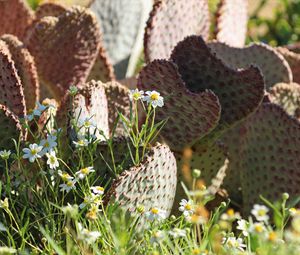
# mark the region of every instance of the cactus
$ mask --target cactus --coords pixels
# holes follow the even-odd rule
[[[6,106],[2,105],[0,105],[0,126],[2,131],[0,135],[1,139],[0,140],[0,149],[12,149],[14,148],[14,144],[12,140],[13,139],[14,139],[19,142],[19,138],[22,140],[26,138],[26,133],[23,133],[21,124],[17,116],[9,110]]]
[[[217,42],[208,43],[209,48],[214,52],[215,52],[218,58],[222,59],[225,64],[234,69],[248,68],[251,64],[255,64],[261,71],[264,76],[265,83],[267,89],[271,87],[275,84],[280,82],[284,82],[289,83],[293,81],[292,72],[287,62],[276,50],[269,46],[265,44],[261,43],[254,43],[244,48],[236,48],[228,46],[224,43]]]
[[[38,6],[38,7],[35,12],[36,21],[44,17],[49,16],[54,16],[56,17],[63,14],[66,10],[66,9],[63,5],[51,3],[45,3],[43,4]]]
[[[96,14],[103,33],[104,40],[104,44],[109,56],[111,59],[114,66],[115,72],[118,79],[124,78],[126,74],[128,75],[132,75],[136,64],[142,49],[142,37],[144,30],[145,22],[148,17],[152,3],[152,0],[129,0],[125,1],[121,0],[113,0],[109,1],[103,0],[97,0],[92,4],[91,9]]]
[[[0,1],[0,8],[1,12],[0,23],[1,24],[0,31],[0,36],[4,34],[13,34],[17,36],[19,37],[17,38],[23,39],[26,28],[31,24],[34,18],[34,14],[33,12],[27,4],[25,0],[2,0],[4,1]]]
[[[290,116],[280,107],[271,103],[263,103],[258,111],[247,120],[245,126],[245,133],[242,138],[241,155],[241,180],[244,204],[243,205],[243,210],[248,213],[252,205],[259,201],[258,193],[273,201],[278,200],[283,192],[288,192],[292,200],[300,195],[299,158],[300,125],[298,121]]]
[[[300,64],[299,66],[300,60],[300,56],[298,53],[290,51],[286,48],[280,47],[276,50],[281,54],[281,56],[282,54],[289,64],[293,74],[293,81],[297,83],[300,83],[300,74],[299,76],[300,70]]]
[[[216,16],[216,26],[215,37],[218,41],[226,43],[231,46],[236,47],[243,47],[245,43],[246,35],[247,31],[248,13],[248,0],[221,0],[218,9]]]
[[[208,39],[210,23],[208,5],[207,0],[191,0],[187,1],[181,0],[160,0],[155,2],[154,6],[147,23],[144,38],[144,48],[145,58],[148,63],[156,59],[168,59],[173,49],[179,41],[183,40],[187,36],[194,34],[201,35],[204,39]]]
[[[168,217],[170,213],[173,205],[177,181],[177,174],[176,161],[174,155],[166,145],[157,144],[151,148],[144,160],[141,164],[123,172],[112,184],[112,186],[106,196],[106,200],[112,203],[114,202],[119,204],[124,208],[131,212],[135,212],[138,206],[144,206],[145,211],[149,211],[151,208],[156,207],[166,211]]]
[[[79,7],[74,7],[58,17],[44,17],[31,27],[27,32],[25,43],[31,53],[34,57],[37,65],[40,81],[45,84],[59,101],[71,84],[80,86],[86,80],[98,53],[100,40],[100,35],[98,25],[94,16],[91,12]],[[85,47],[88,43],[89,47]],[[59,60],[64,59],[64,61]]]
[[[296,83],[292,83],[288,84],[284,83],[279,83],[272,87],[269,93],[270,93],[270,101],[273,103],[280,105],[288,114],[297,118],[299,113],[300,107],[300,85]]]
[[[44,5],[45,4],[52,4],[61,5],[66,7],[70,7],[74,5],[79,5],[84,7],[88,7],[96,0],[40,0],[39,3],[40,4]]]

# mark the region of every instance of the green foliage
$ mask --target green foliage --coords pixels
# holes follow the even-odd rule
[[[249,22],[249,27],[250,31],[248,41],[262,41],[276,46],[279,45],[285,45],[299,41],[300,31],[300,0],[260,0],[256,10],[254,10]]]

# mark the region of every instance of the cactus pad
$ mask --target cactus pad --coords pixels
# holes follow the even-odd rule
[[[7,106],[9,110],[16,114],[19,117],[23,117],[26,113],[26,108],[24,96],[23,89],[20,78],[17,71],[13,60],[10,52],[7,45],[4,41],[0,40],[0,99],[0,104]]]
[[[300,108],[300,85],[296,83],[292,83],[288,84],[284,83],[279,83],[272,87],[269,93],[270,93],[270,99],[272,103],[275,103],[281,106],[286,112],[292,116],[298,115],[297,114],[297,112]]]
[[[144,90],[154,90],[159,91],[164,98],[165,105],[161,109],[157,108],[157,121],[168,120],[161,132],[162,135],[172,149],[180,151],[185,147],[193,144],[196,140],[201,138],[213,130],[217,126],[220,116],[220,106],[218,98],[211,91],[207,90],[197,93],[193,93],[187,89],[184,82],[181,77],[175,64],[165,60],[155,60],[146,66],[140,73],[138,80],[138,88]]]
[[[277,50],[287,61],[289,64],[293,74],[293,81],[297,83],[300,83],[300,54],[288,50],[288,49],[282,47],[278,47]]]
[[[130,102],[128,94],[129,90],[126,87],[115,81],[104,84],[105,91],[108,103],[108,113],[109,129],[111,133],[113,129],[113,128],[116,123],[119,113],[121,113],[126,117],[129,119],[130,115]],[[123,135],[123,126],[121,122],[120,121],[116,127],[116,129],[114,135],[117,136]]]
[[[74,5],[79,5],[85,7],[89,7],[92,3],[93,1],[97,1],[95,0],[40,0],[40,3],[43,4],[55,4],[64,6],[69,7],[70,7]]]
[[[85,84],[83,88],[79,90],[75,96],[73,101],[73,105],[71,110],[73,119],[78,120],[78,126],[82,126],[84,122],[88,119],[91,123],[90,132],[92,133],[96,130],[96,136],[101,139],[104,137],[100,135],[99,130],[103,132],[107,138],[109,134],[108,115],[108,110],[107,99],[103,85],[100,81],[96,82],[92,81],[86,84]]]
[[[124,78],[130,58],[134,50],[138,50],[138,55],[142,50],[142,35],[144,31],[145,21],[148,15],[148,7],[153,2],[150,0],[109,0],[111,1],[103,0],[97,0],[91,5],[91,10],[94,11],[98,19],[104,39],[104,45],[114,66],[116,75],[118,79]]]
[[[223,60],[225,64],[234,69],[248,68],[252,64],[258,67],[261,71],[264,77],[267,90],[268,89],[275,84],[280,82],[284,82],[288,83],[292,81],[292,72],[287,62],[276,50],[269,46],[265,44],[261,43],[254,43],[244,48],[237,48],[231,47],[223,43],[215,42],[207,44],[211,50],[217,54],[217,57]]]
[[[255,111],[262,101],[264,93],[264,80],[258,68],[251,66],[247,69],[243,70],[234,70],[228,67],[212,53],[201,37],[195,36],[190,36],[176,46],[172,54],[171,58],[178,66],[178,70],[188,89],[194,92],[200,92],[210,88],[219,98],[222,109],[220,123],[217,131],[222,131],[236,124]]]
[[[89,75],[88,80],[99,80],[103,82],[107,82],[115,79],[114,71],[113,67],[110,62],[107,56],[107,54],[104,48],[101,46],[97,57],[92,69]]]
[[[63,14],[66,10],[67,9],[63,6],[59,4],[49,3],[44,3],[46,4],[39,5],[35,12],[35,15],[37,20],[47,16],[52,16],[56,17]]]
[[[247,31],[248,13],[248,0],[221,0],[216,16],[216,38],[218,41],[226,43],[231,46],[236,47],[243,47],[245,43],[246,35]]]
[[[21,139],[25,137],[22,134],[22,127],[19,120],[17,116],[10,111],[9,111],[7,107],[3,105],[0,105],[0,125],[1,129],[0,138],[0,149],[14,149],[14,144],[12,140],[13,139],[17,140],[18,141],[20,137]]]
[[[39,84],[37,72],[34,60],[28,50],[24,47],[23,43],[18,40],[15,36],[9,35],[3,35],[0,39],[6,43],[8,47],[14,62],[15,67],[20,78],[24,89],[25,100],[27,109],[34,109],[37,101],[39,101]]]
[[[174,155],[166,145],[157,144],[157,145],[150,149],[150,150],[141,164],[128,170],[123,172],[113,183],[111,188],[107,195],[106,199],[111,203],[115,202],[119,204],[124,208],[131,212],[136,211],[137,207],[143,205],[146,211],[148,211],[154,207],[165,210],[168,216],[172,208],[175,195],[177,180],[177,174],[176,161]]]
[[[13,34],[17,36],[18,38],[22,39],[24,35],[27,26],[29,26],[32,22],[34,18],[34,14],[33,12],[28,5],[27,6],[26,0],[3,0],[1,1],[0,2],[0,11],[1,9],[0,22],[1,26],[0,27],[0,36],[4,34]]]
[[[208,4],[206,0],[191,0],[187,1],[183,0],[158,0],[155,4],[148,20],[144,38],[144,48],[146,61],[149,62],[155,59],[168,59],[173,49],[179,41],[183,40],[187,36],[195,34],[203,36],[207,40],[209,36],[210,19],[209,18]]]
[[[54,95],[59,101],[66,90],[72,85],[81,85],[85,82],[97,56],[100,40],[100,33],[96,19],[91,12],[83,8],[78,7],[74,7],[58,17],[44,17],[28,30],[25,42],[29,50],[34,57],[37,65],[40,79]]]
[[[244,210],[248,214],[253,204],[260,202],[259,198],[259,194],[274,202],[280,200],[282,193],[289,192],[291,201],[300,195],[300,174],[299,170],[300,160],[299,156],[300,138],[300,126],[299,121],[291,117],[279,106],[269,103],[264,103],[255,114],[252,115],[246,122],[245,127],[246,131],[242,138],[241,168],[242,170],[241,179],[244,204]]]

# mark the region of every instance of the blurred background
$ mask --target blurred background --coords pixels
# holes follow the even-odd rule
[[[247,42],[256,41],[261,41],[269,44],[273,46],[291,44],[299,41],[300,33],[300,0],[249,0],[249,15],[250,19],[248,25],[248,35]],[[211,13],[215,13],[216,7],[220,0],[209,0],[210,3]],[[45,0],[27,0],[34,9],[36,6]],[[57,0],[46,0],[54,2]],[[80,3],[80,0],[76,1]],[[67,2],[68,0],[63,0]]]

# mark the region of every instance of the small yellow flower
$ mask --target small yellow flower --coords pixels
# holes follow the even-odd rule
[[[272,231],[268,233],[268,239],[269,241],[274,242],[277,240],[277,234],[273,231]]]

